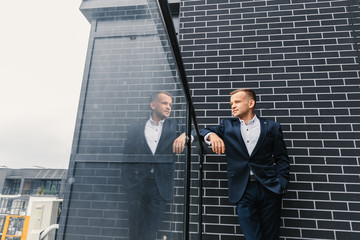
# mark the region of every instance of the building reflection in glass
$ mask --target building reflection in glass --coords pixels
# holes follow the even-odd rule
[[[89,44],[89,49],[86,63],[69,171],[67,196],[65,194],[63,211],[58,238],[69,239],[78,237],[81,228],[81,236],[85,238],[124,239],[183,239],[185,186],[186,149],[173,149],[174,140],[181,136],[185,142],[185,132],[187,120],[187,103],[175,60],[162,20],[156,0],[126,1],[102,3],[96,0],[83,1],[81,9],[92,25]]]

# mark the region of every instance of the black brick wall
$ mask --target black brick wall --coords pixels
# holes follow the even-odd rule
[[[258,94],[257,114],[263,117],[276,120],[282,124],[286,142],[292,162],[291,171],[291,182],[288,193],[283,200],[281,235],[283,239],[336,239],[347,240],[360,238],[360,158],[360,86],[359,46],[360,42],[360,14],[359,1],[320,0],[182,0],[180,10],[180,45],[200,126],[211,126],[219,123],[220,118],[230,116],[229,91],[239,88],[253,88]],[[226,158],[209,153],[205,159],[204,171],[204,235],[203,240],[220,240],[243,239],[237,220],[235,208],[227,202]]]

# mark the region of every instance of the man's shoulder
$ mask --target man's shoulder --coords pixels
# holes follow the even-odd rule
[[[228,122],[239,121],[239,118],[233,117],[229,117],[225,118],[221,118],[221,121],[224,122]]]
[[[133,130],[134,128],[137,129],[140,127],[145,127],[145,125],[148,120],[149,119],[132,119],[130,120],[129,118],[128,127],[128,128]]]
[[[178,123],[179,122],[184,122],[185,123],[186,122],[186,118],[184,117],[169,117],[168,119],[167,117],[165,121],[174,122]]]
[[[281,124],[271,119],[261,118],[263,117],[259,117],[257,118],[261,121],[259,122],[263,122],[263,123],[275,126],[279,126]]]

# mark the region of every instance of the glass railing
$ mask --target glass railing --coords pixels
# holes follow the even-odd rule
[[[145,0],[120,1],[84,0],[81,6],[82,11],[92,25],[70,163],[67,187],[65,195],[59,230],[57,239],[128,239],[135,240],[174,239],[201,239],[201,181],[202,150],[196,139],[197,128],[196,119],[187,82],[167,1]]]

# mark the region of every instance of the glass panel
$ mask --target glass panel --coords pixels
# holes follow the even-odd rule
[[[6,179],[4,185],[2,193],[4,195],[14,195],[19,194],[20,185],[21,183],[21,179]]]
[[[0,197],[0,214],[22,215],[25,215],[28,202],[28,200],[24,199],[18,199],[2,197],[1,199]]]
[[[6,218],[6,215],[0,215],[0,228],[1,230],[0,235],[2,235],[5,222]]]
[[[21,236],[24,224],[25,219],[24,218],[16,217],[11,217],[9,223],[8,229],[7,230],[7,234],[5,235]],[[15,238],[16,240],[16,237]]]
[[[24,186],[23,195],[33,195],[42,196],[47,195],[45,196],[52,195],[56,195],[59,193],[61,182],[60,180],[42,180],[33,179],[29,180],[26,180]]]
[[[72,186],[67,198],[64,199],[64,207],[59,234],[64,235],[64,239],[76,239],[80,233],[82,238],[111,239],[129,239],[133,240],[148,239],[166,239],[179,240],[184,238],[184,207],[186,149],[183,148],[185,141],[187,104],[175,61],[169,44],[156,1],[150,0],[134,6],[119,6],[111,10],[97,9],[89,15],[104,16],[92,22],[92,30],[85,74],[70,165],[70,174],[69,182]],[[173,149],[174,144],[182,147]]]

